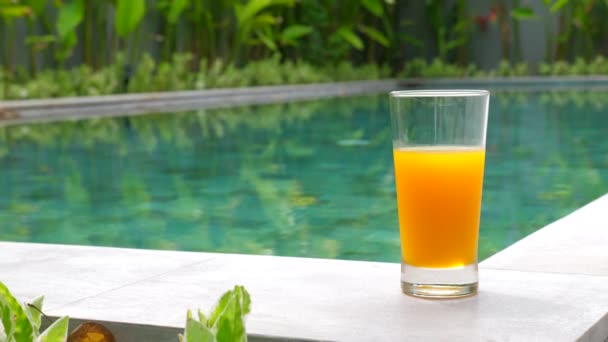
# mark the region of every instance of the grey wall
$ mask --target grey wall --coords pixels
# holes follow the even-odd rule
[[[547,33],[552,34],[557,31],[557,20],[556,16],[550,13],[541,0],[522,0],[520,5],[532,8],[536,14],[536,19],[523,21],[519,21],[522,58],[524,61],[535,64],[546,60],[548,49],[552,49],[547,44]],[[482,67],[487,68],[494,67],[500,60],[502,56],[501,37],[499,24],[489,24],[487,32],[477,31],[474,35],[471,44],[475,63]],[[487,14],[490,10],[491,6],[491,2],[486,0],[469,0],[469,12],[472,16],[477,13]],[[515,46],[512,38],[511,53],[513,58]],[[513,39],[513,24],[511,25],[511,33]]]
[[[520,5],[532,8],[536,14],[535,20],[519,21],[522,59],[527,62],[534,64],[546,60],[548,50],[547,41],[547,33],[552,34],[557,31],[557,17],[551,14],[544,5],[542,0],[520,0]],[[480,30],[476,24],[472,24],[470,28],[471,36],[467,49],[468,59],[482,68],[486,69],[495,67],[503,57],[500,27],[498,21],[488,24],[486,32]],[[409,33],[424,41],[424,47],[420,49],[409,46],[404,47],[407,56],[415,55],[429,59],[434,57],[437,53],[432,35],[428,31],[429,24],[424,15],[425,0],[409,0],[402,4],[400,9],[402,17],[406,20],[416,22],[416,26],[404,29]],[[495,2],[487,0],[467,0],[467,14],[471,19],[477,15],[487,15]],[[511,34],[511,57],[515,57],[513,52],[515,51],[513,26],[514,20],[510,20]],[[446,12],[450,10],[456,0],[445,0],[445,6]],[[512,10],[508,6],[507,11]]]

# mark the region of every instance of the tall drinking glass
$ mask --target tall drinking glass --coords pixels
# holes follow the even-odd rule
[[[482,90],[412,90],[390,92],[390,104],[393,135],[393,149],[402,256],[401,287],[405,294],[421,297],[440,298],[461,297],[476,294],[478,285],[477,251],[484,168],[486,132],[489,98],[489,92]]]

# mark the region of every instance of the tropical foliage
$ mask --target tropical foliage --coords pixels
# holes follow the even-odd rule
[[[4,284],[0,281],[0,341],[7,342],[65,342],[68,335],[68,329],[69,317],[60,318],[53,323],[43,332],[39,331],[41,325],[43,297],[38,297],[31,303],[19,303]]]
[[[410,3],[388,0],[212,0],[0,0],[0,49],[2,93],[5,98],[16,98],[14,89],[9,89],[12,84],[22,85],[29,80],[38,78],[43,89],[50,78],[57,84],[75,78],[77,82],[90,77],[96,85],[90,94],[142,90],[142,78],[153,83],[150,90],[171,88],[176,82],[188,88],[305,82],[382,77],[400,72],[405,75],[418,73],[422,76],[492,76],[492,72],[481,72],[470,65],[472,39],[482,36],[491,24],[499,28],[502,58],[517,69],[506,71],[496,60],[496,75],[519,75],[537,71],[541,74],[561,74],[566,62],[582,64],[590,61],[597,55],[608,55],[608,22],[602,19],[608,15],[608,2],[599,0],[541,0],[546,9],[535,11],[521,0],[494,0],[487,14],[471,7],[468,1],[425,0],[418,13],[403,15],[413,7]],[[556,63],[557,67],[520,65],[522,55],[520,23],[545,27],[547,51],[546,61]],[[430,62],[425,73],[420,73],[420,62],[412,59],[418,56],[436,56],[438,61]],[[282,75],[266,71],[269,62],[283,66]],[[356,73],[367,68],[351,68],[365,63],[376,65],[376,71]],[[62,96],[80,92],[72,90],[49,95]],[[458,67],[438,70],[439,63]],[[223,78],[217,84],[206,79]],[[124,84],[132,78],[140,78],[131,84]],[[331,74],[338,69],[342,77]],[[177,64],[179,68],[175,73],[171,68]],[[247,65],[260,60],[261,65]],[[294,69],[294,75],[288,75],[290,69]]]
[[[377,0],[350,0],[348,5],[332,1],[314,0],[226,0],[218,1],[202,0],[102,0],[96,1],[74,0],[53,1],[49,0],[0,0],[0,16],[2,32],[5,51],[3,58],[5,68],[12,71],[16,68],[15,51],[28,46],[29,72],[36,73],[39,65],[60,66],[72,57],[95,69],[113,63],[117,51],[127,51],[130,63],[138,62],[143,48],[157,50],[162,61],[170,61],[175,52],[190,52],[196,62],[191,66],[197,68],[199,60],[204,59],[211,63],[222,58],[224,65],[278,55],[285,59],[317,62],[340,61],[352,51],[359,51],[372,61],[376,61],[380,51],[394,45],[390,14],[394,6],[391,1]],[[25,24],[27,39],[23,43],[15,40],[16,26]]]
[[[104,326],[98,323],[88,322],[81,325],[68,335],[69,320],[67,316],[56,320],[44,332],[39,332],[43,318],[42,306],[44,297],[40,296],[30,303],[20,304],[6,286],[0,281],[0,342],[50,342],[115,340],[110,331]],[[250,313],[251,302],[250,295],[244,287],[238,285],[223,294],[208,317],[199,309],[196,319],[190,310],[187,313],[187,319],[183,335],[179,335],[179,342],[246,342],[247,338],[245,326],[245,316]]]
[[[180,342],[246,342],[247,338],[245,326],[245,316],[249,314],[251,305],[250,295],[244,287],[236,285],[232,290],[228,291],[222,295],[212,312],[207,316],[199,309],[195,318],[190,310],[187,313],[187,319],[184,334],[179,336]]]

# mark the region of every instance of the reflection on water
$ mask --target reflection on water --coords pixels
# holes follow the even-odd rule
[[[399,247],[387,97],[382,95],[198,112],[0,127],[0,236],[2,240],[299,256],[386,261],[399,261]],[[569,92],[551,93],[493,93],[491,103],[479,258],[484,258],[608,191],[607,92]]]

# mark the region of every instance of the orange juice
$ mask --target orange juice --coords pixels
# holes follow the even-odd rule
[[[395,175],[403,262],[413,266],[435,268],[446,268],[463,266],[474,263],[477,257],[478,231],[480,216],[485,153],[484,149],[479,147],[468,148],[462,147],[434,146],[430,147],[409,147],[394,150]]]

